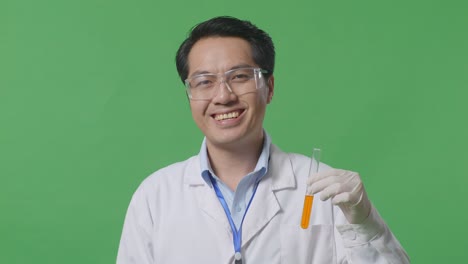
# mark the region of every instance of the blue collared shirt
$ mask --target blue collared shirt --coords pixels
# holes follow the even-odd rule
[[[199,155],[200,157],[201,175],[205,182],[211,187],[213,187],[209,177],[214,178],[228,206],[231,213],[231,216],[237,229],[239,229],[242,219],[246,211],[246,208],[250,200],[253,193],[255,184],[260,181],[263,176],[267,173],[271,141],[271,139],[268,134],[264,131],[264,137],[263,148],[254,170],[242,178],[237,187],[236,191],[233,191],[216,176],[211,167],[208,157],[206,145],[206,137],[203,141]]]

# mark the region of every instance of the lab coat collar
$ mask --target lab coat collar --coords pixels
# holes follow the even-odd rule
[[[268,170],[268,167],[270,154],[271,138],[265,130],[263,130],[264,138],[263,143],[262,150],[257,162],[256,166],[252,172],[255,176],[253,177],[257,178],[252,182],[257,182],[265,175]],[[212,187],[211,181],[211,177],[220,180],[214,173],[209,160],[208,155],[206,141],[206,136],[202,143],[200,151],[198,156],[200,161],[201,176],[207,184],[208,186]]]
[[[270,185],[273,191],[289,188],[296,188],[296,182],[293,169],[292,162],[290,155],[281,151],[278,147],[271,143],[270,152],[269,167],[268,171],[264,178],[271,178]],[[189,169],[185,171],[184,179],[184,183],[190,185],[208,185],[211,190],[211,185],[206,183],[204,179],[200,177],[201,173],[200,160],[199,154],[192,159],[190,159],[190,164],[186,167]],[[261,180],[264,181],[265,179]]]
[[[272,144],[270,152],[270,169],[268,174],[266,175],[272,178],[271,185],[271,189],[274,191],[290,188],[296,188],[296,180],[293,168],[292,161],[292,157],[288,154],[283,152],[276,146]]]

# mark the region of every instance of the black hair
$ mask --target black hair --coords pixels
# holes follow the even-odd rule
[[[221,16],[210,19],[195,26],[190,32],[188,37],[183,42],[179,48],[176,55],[176,63],[177,71],[183,83],[188,75],[188,56],[195,43],[201,39],[214,36],[227,37],[238,37],[244,39],[250,44],[252,51],[252,56],[255,63],[261,68],[268,72],[264,74],[267,78],[273,74],[275,61],[275,52],[274,45],[270,36],[264,31],[253,25],[250,21],[242,20],[233,17],[225,16]]]

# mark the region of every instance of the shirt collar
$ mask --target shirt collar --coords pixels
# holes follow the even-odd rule
[[[260,155],[255,168],[252,172],[259,176],[256,181],[258,181],[266,174],[268,170],[268,166],[270,155],[270,151],[271,139],[269,135],[264,130],[264,140],[261,154]],[[207,184],[211,187],[212,185],[210,178],[210,176],[214,175],[208,156],[206,144],[206,136],[202,143],[199,155],[200,159],[201,176]]]

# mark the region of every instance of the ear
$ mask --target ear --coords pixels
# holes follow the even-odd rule
[[[267,100],[267,104],[269,104],[272,100],[274,92],[274,77],[272,74],[268,79],[267,83],[268,91]]]

